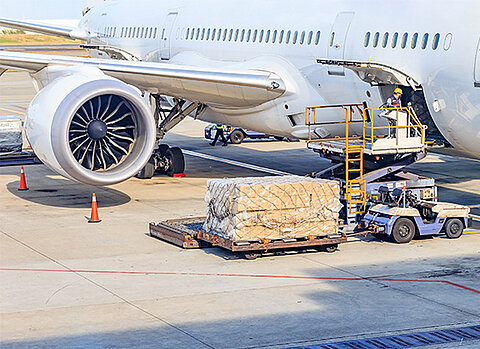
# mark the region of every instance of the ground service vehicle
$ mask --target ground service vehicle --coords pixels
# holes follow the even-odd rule
[[[391,192],[386,187],[382,187],[380,191],[382,195],[380,202],[371,207],[363,219],[364,226],[376,236],[381,237],[382,235],[389,236],[397,243],[408,243],[416,236],[423,236],[444,234],[449,238],[453,239],[458,238],[462,235],[464,229],[470,225],[468,216],[470,212],[470,208],[456,204],[437,202],[419,200],[408,190],[396,189]]]

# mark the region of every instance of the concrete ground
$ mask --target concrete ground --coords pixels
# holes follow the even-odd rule
[[[369,237],[351,240],[334,253],[308,253],[266,257],[249,262],[218,248],[186,251],[147,236],[148,222],[166,219],[201,216],[205,211],[204,195],[207,179],[240,176],[264,176],[262,172],[187,155],[187,179],[174,179],[161,176],[145,181],[134,179],[108,188],[96,188],[68,181],[41,164],[25,168],[30,191],[18,193],[19,167],[0,168],[0,342],[3,347],[139,347],[186,348],[284,348],[358,338],[480,324],[480,237],[477,226],[457,241],[439,237],[416,240],[407,245],[398,245]],[[270,141],[248,141],[238,146],[212,147],[202,138],[204,123],[187,120],[166,137],[166,142],[197,153],[206,154],[301,175],[327,167],[328,163],[305,148],[305,144]],[[475,206],[480,205],[480,162],[435,154],[409,168],[415,173],[435,177],[438,181],[440,199]],[[0,80],[0,115],[23,114],[34,92],[27,75],[22,73],[6,73]],[[102,223],[93,226],[86,223],[93,191],[98,197]],[[464,342],[465,347],[480,347],[479,342]]]

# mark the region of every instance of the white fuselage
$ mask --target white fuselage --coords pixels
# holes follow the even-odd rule
[[[189,0],[162,1],[148,0],[112,0],[92,9],[81,22],[81,26],[98,34],[99,41],[124,50],[145,61],[160,61],[200,66],[205,68],[232,64],[253,69],[272,69],[287,76],[288,93],[274,101],[250,108],[234,108],[212,105],[202,118],[208,121],[230,124],[277,135],[305,138],[304,111],[307,106],[327,104],[358,103],[365,101],[372,107],[381,106],[396,85],[372,86],[347,69],[319,64],[316,60],[324,58],[380,62],[400,70],[421,84],[429,112],[443,136],[459,151],[471,157],[480,158],[480,25],[478,19],[480,4],[477,0],[453,1],[403,0],[401,4],[380,0],[298,1],[272,0],[256,1],[248,0],[229,2],[214,0],[197,1]],[[344,118],[343,114],[326,114],[325,121]],[[325,136],[334,135],[343,130],[333,128],[325,130]]]

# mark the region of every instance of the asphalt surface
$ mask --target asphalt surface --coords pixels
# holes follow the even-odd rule
[[[161,176],[145,181],[134,179],[108,188],[95,188],[66,180],[43,165],[26,167],[28,192],[18,192],[19,167],[0,168],[0,342],[2,347],[148,347],[181,348],[288,348],[349,340],[469,326],[480,324],[480,227],[476,226],[461,238],[454,240],[438,237],[415,240],[407,245],[398,245],[369,236],[354,239],[332,254],[310,252],[268,256],[250,262],[219,248],[187,251],[147,236],[148,222],[168,219],[203,216],[206,210],[203,198],[207,179],[243,176],[262,176],[269,174],[241,164],[251,165],[302,175],[326,168],[329,164],[307,149],[304,144],[273,141],[248,141],[239,146],[211,147],[203,137],[203,123],[188,119],[167,135],[165,142],[196,153],[209,155],[228,160],[224,163],[186,154],[187,178],[177,179]],[[475,206],[480,204],[480,162],[471,160],[433,154],[408,169],[415,173],[435,177],[439,186],[439,199]],[[0,80],[0,115],[23,115],[35,91],[26,73],[6,73]],[[102,222],[96,225],[86,223],[93,191],[97,194]],[[465,341],[462,345],[472,348],[478,347],[478,341]],[[451,343],[445,347],[459,346]]]

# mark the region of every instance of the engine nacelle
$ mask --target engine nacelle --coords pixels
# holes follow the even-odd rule
[[[25,124],[26,136],[39,159],[56,172],[68,178],[91,185],[109,185],[121,182],[133,176],[141,170],[150,158],[154,147],[156,136],[156,126],[151,110],[138,90],[114,78],[108,77],[98,70],[86,68],[71,71],[56,77],[39,92],[30,104]]]

